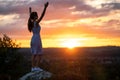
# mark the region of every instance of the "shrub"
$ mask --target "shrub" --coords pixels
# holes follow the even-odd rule
[[[2,79],[0,79],[1,80],[3,80],[3,77],[4,76],[8,75],[6,76],[10,78],[6,78],[9,80],[16,80],[14,79],[16,78],[12,79],[14,75],[15,76],[17,77],[20,73],[21,75],[22,66],[21,68],[23,60],[23,56],[19,53],[17,51],[19,48],[19,44],[17,44],[10,38],[6,35],[3,35],[3,37],[0,37],[0,78],[2,78]]]

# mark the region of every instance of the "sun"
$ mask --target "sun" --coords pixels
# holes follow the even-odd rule
[[[81,45],[80,44],[76,39],[67,39],[63,41],[62,46],[64,47],[68,47],[66,48],[72,49]]]

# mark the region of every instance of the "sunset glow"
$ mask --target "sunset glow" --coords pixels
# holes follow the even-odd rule
[[[28,8],[31,6],[33,11],[37,11],[39,16],[40,16],[44,6],[45,1],[49,1],[50,5],[48,6],[47,11],[43,19],[40,24],[41,26],[41,35],[43,46],[44,48],[49,47],[65,47],[69,48],[80,47],[84,47],[108,46],[120,46],[120,15],[119,17],[120,11],[120,6],[118,6],[114,5],[114,7],[110,7],[113,5],[108,5],[105,3],[110,3],[114,1],[112,0],[0,0],[0,37],[2,34],[6,34],[18,43],[21,43],[21,47],[30,47],[30,42],[32,35],[33,34],[29,32],[27,27],[27,23],[29,16]],[[116,0],[116,3],[120,4],[120,0]],[[107,5],[107,8],[102,6],[102,4]],[[8,8],[7,6],[9,6],[9,10]]]
[[[82,45],[79,44],[81,43],[74,39],[67,39],[62,43],[61,43],[63,47],[66,47],[71,49]]]

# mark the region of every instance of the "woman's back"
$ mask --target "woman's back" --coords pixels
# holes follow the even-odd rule
[[[33,35],[39,35],[40,33],[41,28],[39,24],[35,24],[34,22],[34,27],[32,29]]]

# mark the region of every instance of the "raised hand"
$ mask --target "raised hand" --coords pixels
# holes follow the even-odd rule
[[[47,2],[43,5],[47,8],[49,4],[49,2]]]
[[[40,17],[37,22],[38,23],[41,21],[45,14],[47,8],[49,4],[49,2],[46,2],[44,5],[44,9]]]
[[[29,12],[31,15],[32,10],[31,6],[30,8],[29,6]]]

